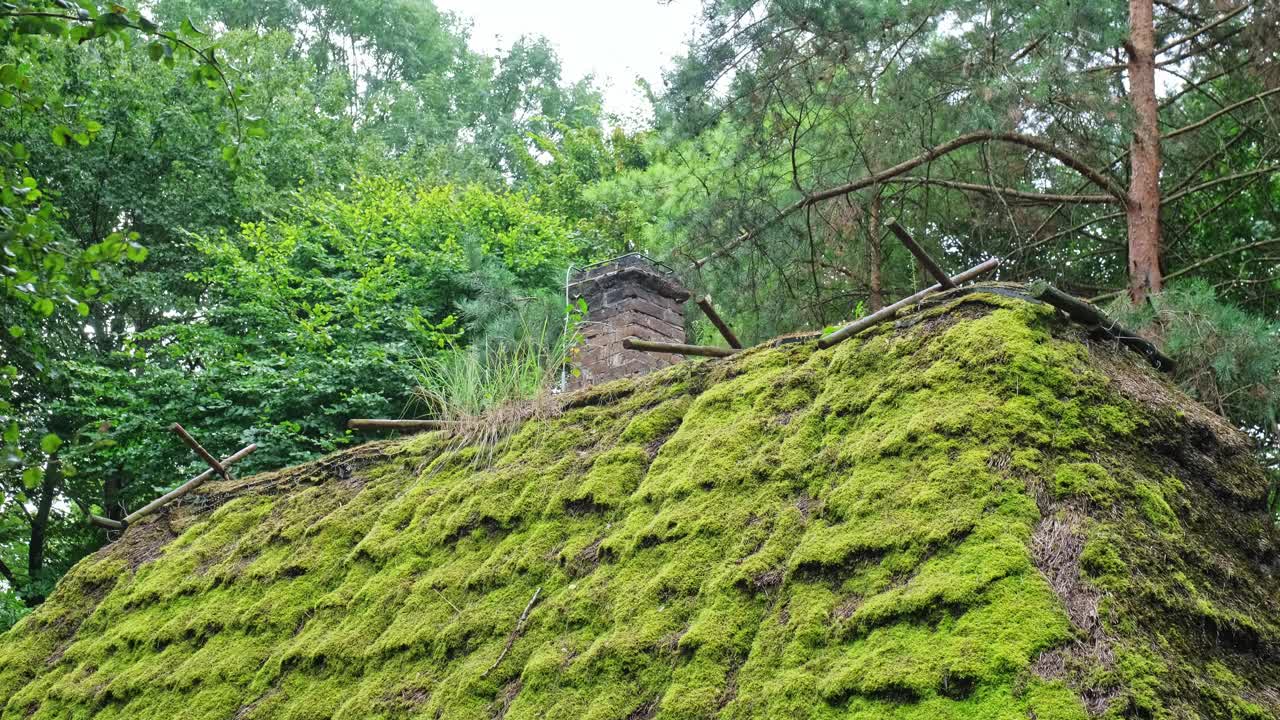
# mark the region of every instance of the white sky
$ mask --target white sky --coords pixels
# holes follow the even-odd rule
[[[475,50],[488,53],[507,48],[522,35],[545,35],[559,52],[566,81],[575,81],[591,73],[604,93],[605,111],[621,116],[628,126],[635,126],[640,118],[647,117],[647,102],[634,84],[636,76],[644,77],[655,88],[661,90],[661,73],[673,56],[682,53],[694,27],[702,3],[698,0],[436,0],[437,6],[472,22],[471,45]]]

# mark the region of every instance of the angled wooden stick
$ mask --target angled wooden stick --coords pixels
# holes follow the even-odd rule
[[[828,348],[854,335],[895,315],[898,310],[915,303],[929,295],[942,289],[942,284],[935,284],[865,317],[855,321],[819,339],[818,344],[820,348]],[[998,259],[992,258],[949,279],[955,284],[966,282],[997,268],[1000,264]]]
[[[625,349],[653,352],[712,357],[728,357],[740,351],[715,347],[649,341],[630,337],[623,340],[623,345]]]
[[[443,420],[389,419],[349,419],[346,426],[351,429],[368,430],[390,429],[411,431],[432,430],[438,430],[450,427],[453,423]]]
[[[139,509],[124,518],[124,525],[132,524],[141,518],[154,512],[165,505],[184,496],[215,475],[216,471],[212,467],[170,492],[156,499]],[[256,444],[252,444],[219,461],[219,465],[224,468],[234,464],[258,449]]]
[[[712,303],[712,299],[710,295],[706,295],[696,300],[696,303],[732,348],[741,350],[743,346],[731,329],[718,314]]]
[[[199,456],[218,474],[225,480],[230,480],[231,478],[225,467],[183,428],[180,424],[175,422],[170,426],[170,430],[176,434]]]
[[[918,259],[921,264],[938,282],[943,288],[954,289],[957,285],[948,275],[934,260],[911,236],[904,227],[895,220],[889,220],[888,227],[893,233],[912,254]]]

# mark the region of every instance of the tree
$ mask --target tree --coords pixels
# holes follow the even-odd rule
[[[706,200],[676,221],[683,237],[667,250],[687,257],[706,282],[736,286],[746,271],[791,297],[809,326],[847,313],[849,292],[867,297],[871,278],[914,287],[922,276],[905,253],[882,254],[886,267],[863,268],[881,240],[867,237],[872,201],[919,233],[934,252],[959,267],[993,254],[1004,257],[1003,278],[1046,275],[1080,293],[1097,296],[1134,281],[1135,296],[1159,287],[1161,274],[1189,267],[1166,268],[1170,244],[1186,259],[1185,234],[1213,227],[1224,207],[1213,204],[1271,177],[1276,134],[1265,104],[1272,99],[1273,55],[1260,50],[1258,27],[1275,28],[1276,16],[1267,8],[1236,4],[1213,16],[1184,5],[1134,3],[1130,14],[1108,4],[1002,2],[949,4],[944,10],[933,3],[749,3],[726,0],[709,4],[703,35],[670,79],[660,119],[676,149],[665,161],[697,175]],[[1178,212],[1203,197],[1205,214],[1177,227],[1177,237],[1161,238],[1160,216]],[[1262,228],[1245,238],[1217,235],[1213,251],[1191,256],[1190,266],[1234,246],[1246,260]],[[1258,270],[1256,292],[1241,301],[1248,307],[1275,309],[1265,292],[1274,278]],[[1245,170],[1220,171],[1227,154],[1250,161]],[[728,167],[706,167],[703,158],[728,154]],[[1202,111],[1205,96],[1221,101],[1221,108]]]
[[[229,82],[212,46],[198,48],[186,37],[197,33],[192,26],[168,32],[142,14],[114,5],[102,9],[93,3],[41,2],[0,10],[0,105],[6,133],[0,143],[0,204],[5,263],[4,306],[0,318],[6,330],[1,348],[0,425],[4,426],[4,462],[0,469],[4,535],[25,526],[26,561],[22,577],[0,556],[0,573],[11,590],[20,590],[27,604],[39,602],[54,578],[47,571],[47,553],[55,526],[54,506],[74,468],[63,461],[64,441],[70,429],[61,419],[42,410],[37,399],[47,400],[65,388],[66,377],[57,365],[94,301],[104,294],[103,275],[114,263],[147,258],[136,234],[107,229],[89,242],[75,243],[62,224],[69,214],[53,202],[57,191],[36,180],[32,147],[9,134],[11,129],[36,126],[55,148],[92,146],[104,126],[93,115],[35,77],[38,58],[71,44],[128,44],[136,36],[146,38],[149,58],[174,66],[180,61],[191,66],[193,81],[219,88],[219,100],[239,129],[238,92]],[[222,155],[231,159],[239,149],[240,135],[234,134]]]
[[[595,122],[599,101],[588,83],[561,84],[558,59],[547,45],[531,39],[500,59],[473,53],[460,22],[423,0],[388,3],[163,0],[149,5],[150,16],[111,5],[100,11],[63,2],[31,3],[0,13],[5,92],[1,99],[0,155],[5,155],[6,204],[23,212],[24,244],[5,240],[12,254],[0,327],[9,331],[0,352],[3,386],[0,429],[7,429],[0,478],[0,560],[13,576],[2,582],[33,604],[67,566],[106,538],[82,525],[84,511],[94,507],[113,517],[181,477],[189,459],[159,428],[188,415],[212,447],[236,443],[245,431],[265,442],[257,466],[293,464],[345,441],[338,416],[398,412],[409,395],[410,344],[435,342],[449,313],[422,306],[422,325],[383,335],[353,335],[350,346],[294,352],[289,334],[318,327],[315,303],[287,318],[265,314],[261,337],[243,338],[232,319],[267,311],[253,296],[233,293],[221,285],[230,254],[198,251],[195,239],[246,238],[240,227],[274,228],[286,218],[304,228],[297,206],[318,210],[327,191],[368,187],[374,174],[388,193],[452,182],[507,187],[531,129],[557,140],[559,132]],[[470,189],[459,194],[503,219],[511,206]],[[439,264],[424,269],[424,288],[456,270]],[[61,442],[54,452],[40,449],[48,433]],[[345,272],[353,267],[309,267],[309,272]]]
[[[1148,294],[1161,292],[1160,176],[1161,164],[1159,117],[1155,80],[1154,10],[1152,0],[1129,0],[1130,37],[1125,46],[1128,57],[1127,70],[1130,100],[1135,120],[1130,147],[1130,184],[1126,202],[1129,253],[1128,266],[1130,298],[1136,303],[1142,302]]]

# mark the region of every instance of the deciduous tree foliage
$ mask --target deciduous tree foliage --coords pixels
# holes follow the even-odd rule
[[[470,52],[460,20],[437,11],[430,2],[163,2],[142,13],[113,5],[83,10],[71,3],[26,3],[0,14],[4,86],[0,157],[4,161],[5,271],[2,424],[6,431],[0,475],[0,549],[5,585],[35,603],[70,562],[105,539],[82,524],[86,509],[114,516],[178,482],[195,464],[160,430],[180,419],[213,447],[259,440],[259,467],[293,463],[348,441],[338,420],[351,414],[399,414],[412,393],[411,361],[461,330],[447,319],[465,297],[463,247],[511,264],[513,286],[561,287],[563,268],[577,249],[564,224],[507,192],[527,164],[531,131],[557,142],[562,133],[597,124],[599,97],[588,83],[563,84],[554,51],[541,39],[520,40],[503,58]]]

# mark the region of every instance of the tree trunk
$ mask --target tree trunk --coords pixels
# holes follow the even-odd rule
[[[881,217],[881,197],[876,187],[870,206],[868,226],[868,239],[869,293],[868,308],[869,312],[875,312],[883,308],[884,304],[882,285],[882,254],[880,221]]]
[[[16,576],[10,568],[0,559],[0,576],[8,583],[11,590],[15,592],[18,590],[19,582]]]
[[[47,534],[52,506],[62,482],[61,462],[58,454],[54,453],[48,457],[39,496],[36,513],[31,522],[30,542],[28,549],[28,581],[33,588],[38,587],[39,578],[44,565]],[[24,600],[28,606],[34,607],[45,599],[42,593],[36,591],[27,595]]]
[[[122,503],[122,494],[125,482],[123,471],[120,466],[115,466],[104,481],[102,498],[104,512],[109,519],[116,520],[122,519],[126,513]]]
[[[1135,303],[1141,303],[1149,294],[1161,292],[1163,282],[1160,265],[1160,193],[1159,182],[1161,166],[1160,133],[1158,125],[1158,105],[1155,92],[1155,59],[1153,13],[1153,0],[1130,0],[1130,37],[1127,45],[1129,94],[1135,117],[1135,125],[1131,148],[1131,173],[1127,205],[1129,293]]]

